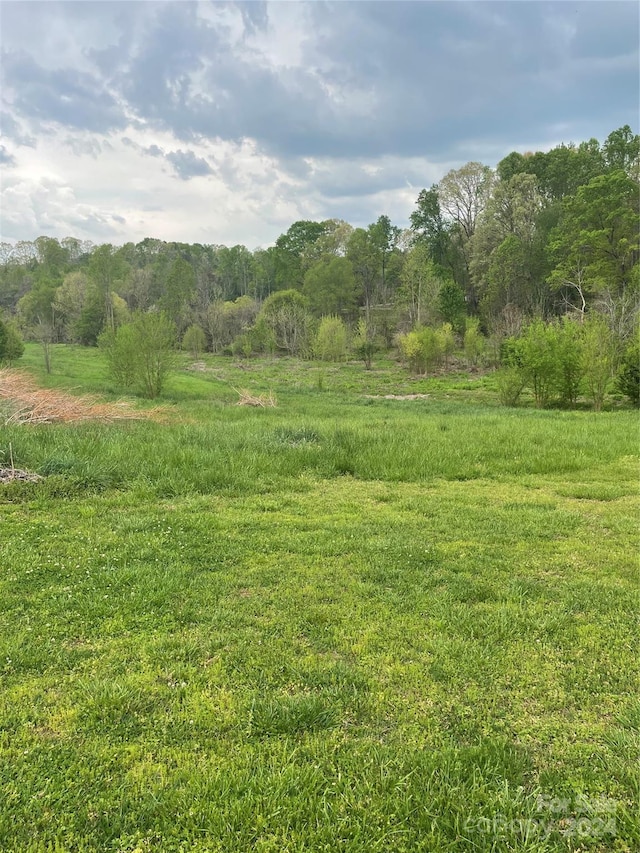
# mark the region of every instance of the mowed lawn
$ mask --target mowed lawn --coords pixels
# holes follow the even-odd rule
[[[160,421],[1,427],[0,450],[18,466],[47,475],[42,482],[0,485],[0,850],[14,853],[316,851],[635,851],[640,849],[638,818],[638,414],[615,401],[604,413],[499,407],[490,377],[459,375],[417,380],[389,360],[369,372],[356,363],[330,367],[289,360],[237,363],[207,356],[196,371],[183,367],[167,384]],[[98,351],[56,347],[51,377],[42,375],[38,350],[30,346],[23,362],[42,384],[114,397]],[[243,389],[276,397],[274,409],[236,406]],[[428,394],[415,400],[384,399],[386,394]]]

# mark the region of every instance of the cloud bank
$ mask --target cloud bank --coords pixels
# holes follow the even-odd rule
[[[140,3],[5,3],[1,4],[2,111],[1,115],[2,239],[31,239],[42,233],[118,242],[146,237],[254,246],[269,244],[296,219],[339,217],[361,226],[385,213],[400,225],[406,224],[419,190],[469,159],[494,164],[511,150],[547,148],[564,141],[600,138],[623,124],[638,124],[638,6],[631,2],[486,2]]]

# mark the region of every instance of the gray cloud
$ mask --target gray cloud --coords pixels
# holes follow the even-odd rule
[[[120,105],[96,75],[70,68],[51,71],[46,69],[30,56],[24,53],[10,53],[4,55],[4,68],[6,85],[16,93],[13,105],[17,113],[36,127],[52,122],[71,128],[101,133],[127,126],[126,117]]]
[[[188,180],[192,177],[210,175],[213,171],[209,163],[203,158],[197,157],[193,151],[189,151],[177,150],[166,155],[166,159],[171,163],[179,177],[183,180]]]
[[[0,145],[0,164],[7,165],[14,165],[16,161],[14,156],[5,148],[5,146]]]
[[[280,200],[279,218],[301,211],[311,197],[317,209],[346,219],[350,210],[358,222],[373,221],[381,211],[365,212],[381,196],[397,211],[405,203],[407,187],[427,186],[449,168],[471,159],[494,163],[511,150],[598,137],[601,141],[618,126],[637,123],[639,9],[631,2],[398,2],[226,3],[160,2],[132,3],[8,3],[3,8],[2,61],[2,133],[12,144],[3,156],[12,158],[18,147],[35,146],[43,158],[52,134],[59,132],[79,158],[104,156],[117,137],[139,164],[146,157],[166,160],[166,171],[148,165],[154,180],[171,180],[177,191],[192,177],[214,175],[225,191],[244,193],[251,207],[252,194],[267,193]],[[145,175],[136,175],[136,199],[130,204],[141,212]],[[105,227],[114,221],[99,214],[86,227]]]
[[[202,19],[197,4],[185,3],[112,4],[110,43],[83,51],[93,70],[70,68],[47,69],[24,51],[5,53],[6,79],[17,93],[13,107],[26,118],[57,122],[68,127],[104,132],[125,127],[125,108],[144,125],[172,131],[179,139],[218,138],[238,141],[249,136],[278,156],[376,157],[390,154],[447,159],[453,145],[503,137],[517,145],[560,123],[580,129],[597,115],[595,133],[607,132],[637,108],[638,8],[628,2],[588,3],[326,3],[301,4],[307,26],[300,43],[302,62],[297,66],[271,66],[263,61],[256,46],[262,34],[268,41],[269,5],[237,3],[244,31],[240,44],[234,42],[225,19]],[[57,7],[55,14],[68,18],[70,25],[86,26],[87,3]],[[108,7],[101,5],[99,15],[109,15]],[[137,6],[148,6],[141,19]]]

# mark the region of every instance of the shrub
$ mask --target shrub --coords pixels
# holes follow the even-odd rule
[[[117,384],[124,388],[135,387],[142,394],[152,399],[158,396],[161,392],[167,377],[174,364],[175,326],[164,313],[159,312],[135,314],[131,323],[101,334],[99,344],[106,356],[110,374]]]
[[[546,324],[541,320],[535,320],[526,329],[518,342],[517,348],[522,376],[526,386],[530,387],[534,395],[535,401],[538,408],[546,406],[559,384],[560,371],[556,327]]]
[[[497,370],[495,375],[499,398],[502,404],[508,406],[516,406],[523,390],[525,383],[521,370],[516,367],[507,367]]]
[[[373,357],[377,348],[374,330],[364,317],[359,319],[353,343],[353,348],[355,353],[364,363],[366,369],[371,369]]]
[[[616,380],[616,388],[623,394],[629,398],[633,405],[640,406],[640,341],[636,341],[627,347],[623,355]]]
[[[465,356],[469,365],[476,366],[485,349],[485,339],[479,329],[479,320],[476,318],[468,318],[466,322],[463,343]]]
[[[17,328],[12,322],[6,322],[0,321],[0,361],[10,365],[24,354],[24,344]]]
[[[429,369],[433,369],[440,361],[442,357],[442,339],[438,332],[428,327],[423,327],[400,336],[398,340],[399,346],[403,356],[413,373],[426,373]]]
[[[612,332],[604,317],[592,313],[584,324],[583,331],[582,364],[587,392],[592,402],[595,411],[601,411],[605,396],[614,374],[615,367],[616,343]]]
[[[197,324],[193,324],[188,328],[183,337],[182,342],[182,348],[190,352],[193,358],[197,360],[206,347],[206,336],[204,331],[201,326]]]
[[[439,330],[436,333],[438,346],[440,350],[441,357],[444,357],[445,365],[448,368],[448,360],[455,350],[455,337],[451,323],[443,323]]]
[[[136,333],[132,325],[120,326],[117,330],[110,329],[103,332],[98,339],[98,345],[104,353],[107,362],[109,374],[118,387],[125,389],[132,388],[136,382],[138,363],[137,357],[138,345]]]
[[[330,362],[339,362],[345,360],[347,353],[347,330],[342,319],[336,316],[328,316],[322,318],[315,338],[313,350],[316,357],[320,360]]]
[[[584,370],[583,362],[582,327],[574,320],[565,317],[556,328],[556,349],[558,365],[557,390],[561,401],[568,405],[575,405],[579,392]]]
[[[290,355],[305,356],[308,352],[313,322],[307,308],[308,304],[304,296],[298,292],[290,289],[273,293],[264,302],[259,319],[264,322],[270,331],[276,347]]]

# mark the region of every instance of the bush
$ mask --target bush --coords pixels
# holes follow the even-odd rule
[[[606,394],[615,372],[616,342],[612,332],[604,317],[597,314],[591,314],[588,318],[583,327],[582,365],[587,392],[592,402],[595,411],[601,411]]]
[[[294,356],[304,356],[308,353],[313,323],[313,319],[308,311],[308,303],[303,295],[292,289],[274,292],[264,302],[258,319],[268,327],[276,348],[284,351],[288,354]]]
[[[160,312],[135,314],[131,323],[120,327],[116,330],[103,333],[99,339],[99,345],[105,354],[111,376],[118,385],[125,388],[135,387],[138,392],[152,399],[160,394],[170,370],[174,367],[175,326],[164,313]]]
[[[197,360],[206,347],[206,336],[204,331],[201,326],[197,324],[193,324],[188,328],[183,337],[182,342],[182,348],[190,352],[193,358]]]
[[[476,366],[485,349],[485,339],[479,329],[479,320],[476,318],[468,318],[466,321],[463,344],[466,359],[469,365]]]
[[[125,389],[131,389],[136,383],[138,364],[138,342],[134,327],[129,324],[120,327],[116,330],[110,329],[102,333],[98,339],[98,345],[105,355],[110,376],[118,387]]]
[[[313,351],[315,356],[320,360],[330,362],[339,362],[345,360],[347,353],[347,330],[343,321],[338,316],[328,316],[322,318],[314,343]]]
[[[445,367],[448,367],[448,359],[454,353],[456,342],[455,337],[451,323],[445,322],[436,333],[437,337],[437,344],[440,350],[440,355],[444,357]]]
[[[24,354],[24,344],[17,328],[12,322],[6,322],[0,321],[0,362],[6,363],[10,365]]]
[[[499,398],[502,404],[508,406],[516,406],[523,390],[525,383],[521,370],[516,367],[506,367],[497,371],[495,375]]]
[[[556,351],[558,364],[557,381],[557,389],[561,402],[567,405],[575,405],[580,389],[581,381],[584,373],[582,327],[574,320],[566,318],[556,327]]]
[[[531,388],[537,407],[545,407],[559,386],[560,366],[558,351],[557,330],[555,326],[546,324],[541,320],[534,320],[524,331],[520,338],[509,338],[501,343],[500,353],[503,366],[518,370],[524,386]]]
[[[353,343],[353,348],[355,353],[364,363],[366,369],[371,369],[373,357],[376,351],[377,347],[374,330],[364,317],[359,319]]]
[[[423,327],[399,336],[398,341],[401,352],[412,372],[424,374],[441,362],[443,351],[442,337],[434,330],[428,327]]]
[[[640,340],[627,347],[622,358],[618,373],[616,380],[616,388],[623,394],[628,397],[634,406],[640,406]]]

